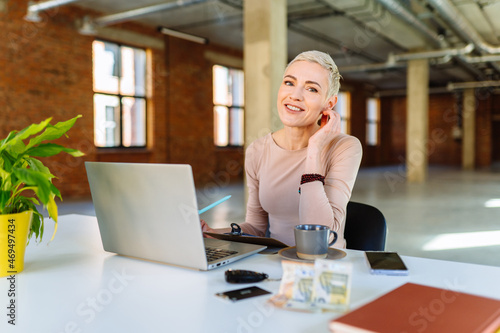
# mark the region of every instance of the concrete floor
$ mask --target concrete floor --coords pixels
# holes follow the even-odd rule
[[[360,170],[351,200],[370,204],[380,209],[386,217],[388,228],[386,251],[395,251],[405,255],[500,266],[500,167],[496,166],[487,170],[473,171],[463,171],[458,169],[431,167],[429,171],[428,180],[420,184],[410,184],[406,182],[402,166],[379,168],[365,168]],[[231,193],[232,198],[200,216],[214,227],[227,226],[232,222],[240,222],[244,220],[245,210],[243,184],[234,184],[227,186],[214,185],[197,189],[200,209]],[[89,215],[95,215],[92,203],[88,201],[65,200],[59,207],[61,215],[75,213]]]

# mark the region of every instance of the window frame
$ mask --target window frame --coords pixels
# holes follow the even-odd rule
[[[334,107],[334,111],[338,112],[341,117],[341,131],[346,134],[350,134],[351,132],[351,93],[348,91],[339,91],[337,95],[337,103]],[[339,112],[338,109],[340,97],[341,95],[346,97],[344,101],[345,105],[345,115],[343,112]]]
[[[98,38],[92,42],[92,49],[94,46],[94,42],[100,42],[113,44],[117,46],[119,51],[119,55],[117,58],[117,64],[114,65],[119,68],[121,73],[122,63],[122,56],[121,51],[123,47],[141,50],[145,52],[144,75],[144,95],[130,94],[123,94],[121,90],[122,75],[117,76],[118,93],[115,94],[103,91],[95,90],[94,61],[94,53],[92,53],[92,74],[93,82],[92,86],[93,96],[93,110],[94,132],[94,147],[99,150],[142,150],[148,147],[149,142],[148,138],[149,122],[149,102],[148,93],[149,89],[148,74],[148,61],[149,63],[148,51],[146,48],[106,39]],[[96,143],[95,128],[95,96],[97,95],[116,97],[119,103],[119,120],[116,121],[119,128],[119,145],[111,146],[98,146]],[[123,116],[124,108],[123,98],[131,98],[139,100],[143,100],[144,106],[144,145],[125,146],[123,142],[124,141],[123,132],[124,114]]]
[[[214,137],[213,142],[214,146],[218,149],[239,149],[244,147],[245,143],[245,138],[244,134],[245,128],[245,113],[246,111],[244,89],[245,91],[244,69],[233,66],[226,65],[219,63],[214,63],[212,66],[212,103],[213,117],[214,132],[213,130]],[[214,86],[215,84],[215,80],[214,69],[216,66],[223,67],[229,70],[236,70],[242,73],[243,77],[243,105],[235,104],[216,104],[214,100],[215,92]],[[216,141],[216,107],[222,107],[227,108],[227,138],[228,145],[218,145]],[[243,113],[242,115],[243,123],[241,128],[242,134],[242,141],[241,145],[232,144],[230,139],[232,135],[232,120],[234,116],[232,110],[232,109],[236,109]]]
[[[380,112],[381,114],[380,105],[380,98],[374,97],[369,97],[366,101],[366,141],[366,145],[372,147],[376,147],[380,145],[380,138],[381,134],[380,127]],[[370,107],[369,105],[371,101],[376,102],[375,119],[371,119],[369,113],[370,113],[369,109]],[[371,137],[370,132],[370,125],[375,125],[375,129],[376,133],[375,134],[376,142],[372,143],[370,140]]]

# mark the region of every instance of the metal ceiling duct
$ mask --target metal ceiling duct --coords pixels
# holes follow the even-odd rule
[[[458,34],[468,42],[474,43],[474,44],[479,51],[490,54],[496,54],[500,53],[500,46],[492,45],[483,40],[483,39],[470,23],[466,20],[456,8],[449,0],[427,0],[439,13],[446,20],[449,25],[455,29]]]
[[[475,63],[494,62],[500,62],[500,54],[490,54],[492,55],[474,56],[461,55],[461,58],[468,63]]]
[[[106,26],[120,23],[155,13],[189,6],[206,2],[213,1],[215,0],[192,0],[190,1],[178,0],[173,2],[163,3],[159,4],[135,9],[123,12],[100,17],[95,19],[94,21],[97,25],[102,26]]]
[[[402,63],[399,64],[395,63],[386,62],[384,63],[378,63],[370,64],[339,67],[340,72],[343,73],[353,73],[360,72],[375,71],[391,69],[402,68],[406,67],[406,64]]]
[[[398,0],[376,0],[380,3],[387,8],[387,9],[412,26],[421,33],[428,39],[434,43],[438,47],[445,47],[449,46],[442,35],[439,35],[431,29],[409,10]]]
[[[33,2],[29,2],[28,9],[28,10],[37,12],[46,10],[52,8],[57,7],[74,2],[81,1],[79,0],[50,0],[48,1],[35,3]]]
[[[447,89],[450,90],[470,89],[479,88],[497,87],[500,86],[500,81],[481,81],[477,82],[468,82],[454,83],[450,83],[447,85]]]
[[[51,0],[42,2],[35,3],[30,1],[28,5],[28,12],[24,19],[28,21],[35,22],[40,22],[41,18],[38,13],[42,11],[75,2],[79,1],[81,0]]]
[[[445,63],[449,61],[451,56],[464,56],[470,53],[474,50],[474,44],[469,44],[463,48],[451,49],[445,49],[410,53],[396,54],[389,55],[388,60],[384,63],[351,66],[347,66],[339,69],[343,72],[356,72],[380,70],[405,67],[405,64],[399,63],[398,62],[421,59],[433,59],[437,58],[442,60]]]
[[[409,60],[423,58],[432,58],[441,56],[448,58],[455,55],[461,64],[479,78],[484,78],[484,74],[470,64],[488,61],[495,61],[496,58],[491,58],[487,60],[486,58],[472,57],[467,56],[473,49],[467,50],[471,46],[467,45],[463,53],[458,49],[450,49],[448,54],[446,50],[431,51],[422,53],[411,53],[393,56],[393,59],[389,59],[388,62],[395,61]],[[389,10],[404,20],[433,41],[442,45],[448,45],[443,36],[437,34],[426,25],[399,1],[395,0],[377,0]],[[467,21],[461,17],[461,16],[451,4],[447,2],[450,8],[443,16],[447,21],[455,23],[455,19],[460,16],[460,24],[463,28],[455,26],[455,29],[461,31],[462,37],[477,47],[481,45],[484,50],[485,47],[490,51],[494,51],[494,49],[486,47],[487,45],[472,27],[468,26]],[[440,0],[428,0],[438,6],[436,3],[441,2]],[[461,30],[465,29],[471,33],[467,34]],[[495,64],[491,64],[496,68]]]
[[[389,56],[391,57],[396,61],[401,61],[421,59],[439,58],[449,56],[456,56],[465,55],[471,53],[474,49],[474,44],[469,44],[464,47],[456,49],[445,49],[429,51],[409,53],[400,54]]]

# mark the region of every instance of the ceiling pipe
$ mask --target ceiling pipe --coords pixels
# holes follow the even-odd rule
[[[398,89],[396,90],[387,90],[379,91],[374,93],[374,97],[382,98],[383,97],[405,96],[409,93],[408,92],[407,89]],[[428,89],[428,93],[431,94],[436,94],[449,93],[449,90],[445,87],[429,87]]]
[[[449,56],[458,56],[465,55],[471,53],[474,49],[474,44],[469,44],[462,48],[450,49],[445,49],[429,51],[408,53],[399,54],[393,55],[389,55],[389,59],[394,59],[391,61],[402,61],[422,59],[439,58]]]
[[[404,61],[423,59],[431,59],[436,58],[438,59],[437,63],[445,63],[449,62],[452,56],[462,56],[468,54],[474,50],[474,44],[469,44],[464,47],[456,49],[447,49],[431,51],[397,54],[390,54],[386,62],[373,64],[350,66],[340,68],[341,72],[345,73],[348,72],[354,72],[371,71],[405,67],[406,65],[400,63]]]
[[[447,22],[451,26],[468,42],[474,43],[474,44],[479,51],[490,54],[496,54],[500,53],[500,46],[496,46],[488,43],[482,39],[482,37],[478,34],[474,28],[461,14],[449,0],[427,0],[439,13]]]
[[[500,46],[493,45],[485,41],[475,29],[461,14],[449,0],[427,0],[445,19],[461,36],[463,38],[469,42],[473,42],[477,50],[484,54],[496,55],[500,54]],[[500,74],[500,66],[493,60],[489,60],[491,66]],[[471,63],[467,60],[473,60],[461,57],[466,63]]]
[[[464,89],[468,89],[492,87],[496,87],[500,86],[500,81],[477,81],[473,82],[469,82],[453,83],[449,83],[446,88],[450,91]]]
[[[476,0],[475,3],[482,14],[488,25],[491,31],[491,35],[493,39],[494,38],[496,43],[500,42],[500,41],[496,35],[496,31],[495,26],[489,16],[484,9],[484,5],[479,2]]]
[[[24,19],[31,22],[41,22],[41,17],[39,16],[39,12],[49,9],[76,2],[81,0],[50,0],[47,1],[35,3],[31,1],[28,3],[28,7],[27,14]]]
[[[375,2],[375,0],[367,0],[360,6],[351,7],[340,10],[330,2],[323,0],[315,0],[319,3],[340,13],[343,13],[343,16],[353,22],[359,27],[368,31],[372,29],[366,19],[359,17],[362,15],[370,17],[369,21],[373,20],[383,23],[387,18],[391,18],[389,13],[383,8],[383,6]],[[402,50],[406,49],[403,47],[392,38],[389,37],[380,31],[377,32],[377,36],[395,48]],[[363,9],[354,11],[353,8],[361,8]]]
[[[49,0],[47,1],[35,3],[33,2],[29,2],[28,9],[30,11],[32,11],[37,12],[46,10],[52,8],[57,7],[74,2],[80,1],[82,0]]]
[[[422,34],[429,40],[433,42],[436,47],[444,48],[449,46],[447,42],[445,41],[444,36],[438,34],[431,29],[426,25],[416,16],[403,5],[402,6],[401,1],[397,0],[376,0],[380,3],[387,8],[387,9],[412,26]]]
[[[425,24],[409,10],[397,0],[377,0],[389,10],[399,17],[407,22],[436,44],[441,44],[440,47],[441,48],[449,47],[449,44],[445,40],[443,35],[439,35],[437,34]],[[470,72],[473,72],[476,78],[484,78],[483,73],[479,71],[469,62],[462,60],[463,55],[459,54],[455,54],[460,62],[462,66]],[[450,60],[451,53],[448,55],[444,55],[443,61],[446,62],[446,59]],[[495,64],[491,64],[496,68]]]
[[[363,72],[370,71],[375,71],[393,69],[406,67],[406,64],[402,63],[399,64],[386,62],[385,63],[381,63],[369,64],[361,65],[347,66],[345,67],[339,66],[339,70],[342,74],[347,73]]]
[[[399,0],[377,0],[389,10],[401,19],[409,24],[419,31],[441,49],[449,47],[449,43],[445,39],[445,37],[436,33],[424,23],[414,14],[408,8],[401,4]],[[477,79],[484,78],[483,72],[478,71],[473,65],[458,58],[458,60],[463,67],[470,72],[474,73]],[[451,60],[451,55],[445,55],[442,59],[438,59],[434,64],[445,63]]]
[[[156,13],[189,6],[206,2],[212,1],[214,0],[192,0],[190,1],[179,0],[167,3],[163,3],[146,7],[140,8],[135,9],[123,12],[104,16],[94,19],[95,24],[99,26],[107,26],[120,23],[152,14],[152,13]]]
[[[288,26],[289,30],[296,32],[313,39],[317,40],[321,42],[326,42],[335,46],[341,49],[345,48],[344,44],[340,41],[334,39],[329,36],[322,33],[318,32],[299,23],[291,21]],[[360,50],[352,48],[347,48],[348,54],[353,54],[373,62],[377,62],[383,60],[376,57],[372,54],[363,50]]]
[[[473,56],[461,55],[461,58],[468,63],[475,63],[494,62],[499,62],[500,60],[500,54],[491,54],[493,55]]]

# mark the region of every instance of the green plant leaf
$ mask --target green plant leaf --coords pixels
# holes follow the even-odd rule
[[[80,150],[67,148],[63,151],[70,155],[74,157],[78,157],[85,156],[85,155],[86,154],[81,151]]]
[[[9,191],[5,191],[1,190],[0,193],[0,214],[4,214],[6,206],[10,198],[11,192]]]
[[[32,124],[17,133],[15,139],[23,140],[33,135],[38,133],[47,127],[52,119],[52,117],[46,119],[38,124]]]
[[[46,205],[49,200],[50,195],[51,191],[51,184],[50,180],[47,175],[41,172],[29,169],[23,168],[15,168],[14,173],[17,177],[19,181],[24,183],[29,186],[32,185],[38,187],[34,189],[36,194],[42,203],[42,204]]]
[[[34,197],[24,197],[22,198],[26,200],[22,202],[25,202],[21,205],[21,209],[18,211],[21,212],[27,210],[36,208],[35,205],[40,205],[39,201]]]
[[[35,158],[29,157],[25,159],[26,160],[32,170],[41,172],[47,174],[47,176],[51,179],[55,177],[56,176],[52,175],[48,167],[47,167],[39,160]]]
[[[59,153],[64,152],[76,157],[83,156],[84,154],[78,150],[64,147],[60,145],[52,143],[43,143],[30,149],[26,150],[25,154],[32,156],[43,157],[47,157],[59,154]]]
[[[55,187],[56,186],[51,183],[53,182],[50,182],[50,187],[51,191],[54,195],[62,200],[61,194],[59,190]]]
[[[32,235],[35,234],[35,241],[40,240],[42,239],[43,235],[44,228],[43,227],[43,217],[38,211],[34,210],[33,219],[32,217],[32,222],[28,238],[28,242],[29,244],[29,239],[31,239]]]
[[[79,115],[71,119],[63,122],[59,122],[54,125],[48,125],[44,132],[36,137],[32,138],[26,148],[29,149],[43,142],[43,141],[54,140],[59,138],[67,132],[74,124],[78,118],[83,116]]]
[[[8,181],[10,174],[10,172],[8,172],[1,167],[0,168],[0,183],[2,186],[0,188],[4,188],[4,183]]]
[[[26,149],[26,147],[23,141],[19,140],[12,140],[10,145],[7,146],[5,150],[14,158],[16,158],[24,153]]]
[[[12,170],[12,168],[13,164],[17,161],[6,151],[4,151],[0,153],[1,167],[3,169],[10,174]]]
[[[49,214],[49,215],[56,223],[58,220],[58,210],[57,205],[54,199],[54,197],[55,196],[51,195],[48,203],[47,204],[47,210]],[[54,233],[55,235],[55,232]]]
[[[45,129],[50,122],[52,118],[49,118],[37,124],[32,124],[20,131],[11,131],[6,139],[2,140],[2,144],[0,147],[0,151],[9,147],[14,146],[18,144],[28,137],[36,134]]]
[[[12,131],[11,131],[6,138],[1,140],[0,143],[0,152],[6,146],[7,142],[9,142],[14,136],[15,138],[16,133],[18,133],[18,131],[16,130]]]

